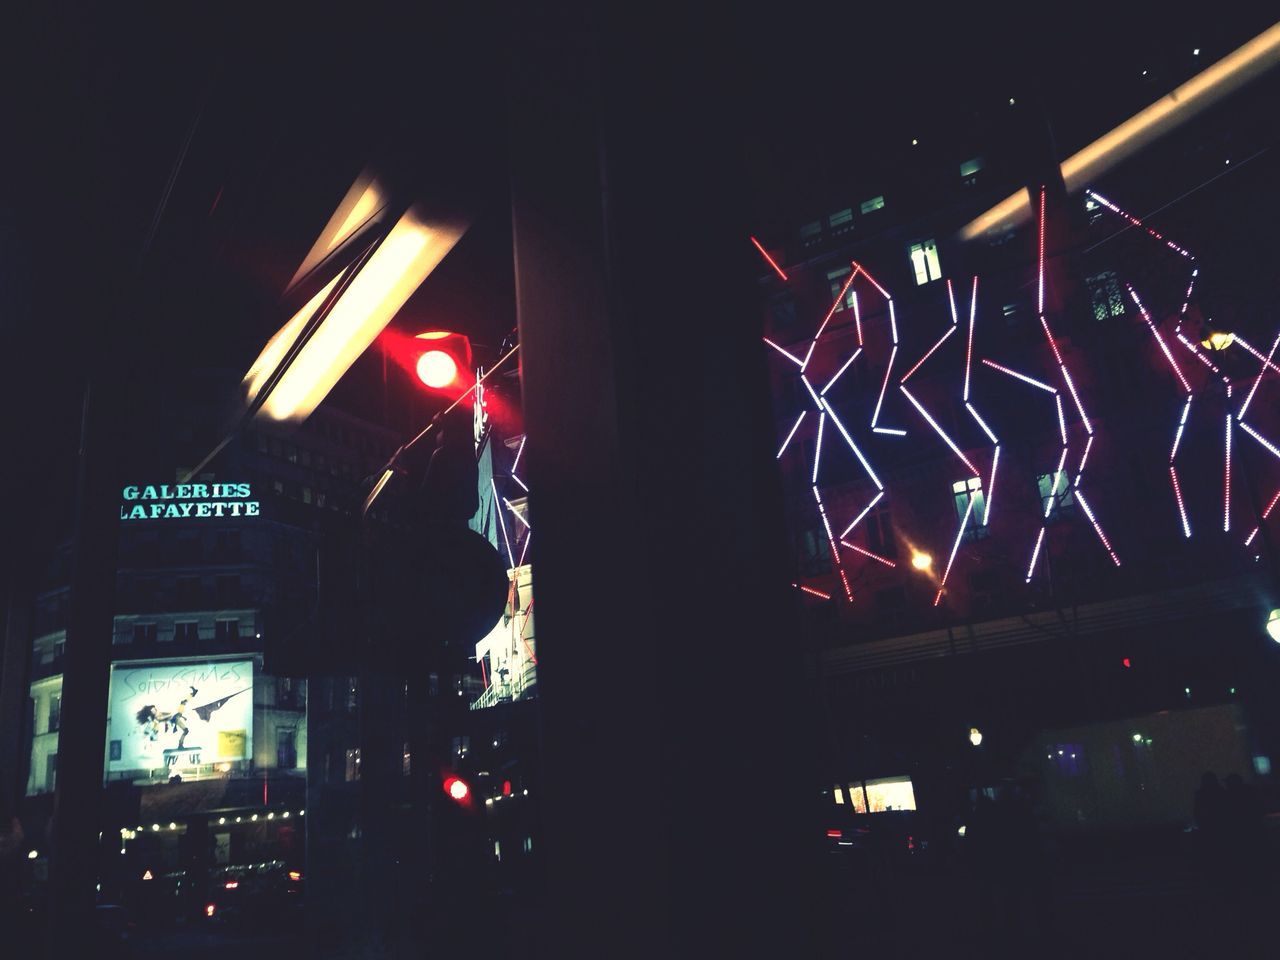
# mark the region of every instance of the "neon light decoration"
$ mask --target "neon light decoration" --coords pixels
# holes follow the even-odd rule
[[[946,567],[933,603],[935,607],[939,605],[951,569],[967,524],[973,509],[974,497],[969,497],[965,513],[962,519],[953,544]]]
[[[797,419],[779,449],[775,459],[780,459],[785,452],[807,414],[809,411],[801,411]]]
[[[841,544],[855,552],[874,560],[891,568],[896,568],[896,562],[857,545],[846,541],[842,539]]]
[[[752,243],[775,272],[784,282],[788,281],[787,275],[757,239],[757,238],[751,235],[750,239]]]

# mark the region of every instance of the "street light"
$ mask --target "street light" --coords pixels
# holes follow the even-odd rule
[[[1268,619],[1266,627],[1269,636],[1275,641],[1280,643],[1280,608],[1271,609]]]
[[[983,733],[976,727],[971,727],[969,732],[968,739],[972,746],[976,747],[980,746],[983,741]]]
[[[932,556],[924,551],[913,550],[911,558],[911,564],[916,570],[924,572],[930,570],[932,566],[933,560]]]

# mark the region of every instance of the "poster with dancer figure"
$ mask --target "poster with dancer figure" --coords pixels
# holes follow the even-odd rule
[[[114,664],[111,672],[107,772],[183,770],[220,762],[250,759],[252,748],[253,695],[253,660],[227,661],[170,661]]]

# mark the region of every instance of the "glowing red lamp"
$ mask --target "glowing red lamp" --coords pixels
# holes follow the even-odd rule
[[[461,804],[465,804],[469,802],[471,795],[471,789],[466,781],[456,776],[451,776],[446,778],[443,784],[443,788],[446,794],[453,800]]]
[[[414,370],[421,383],[436,391],[461,386],[466,371],[471,369],[472,358],[469,339],[465,335],[444,331],[430,331],[417,335],[416,340],[421,351],[414,362]]]

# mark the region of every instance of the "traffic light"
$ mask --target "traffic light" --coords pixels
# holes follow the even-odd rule
[[[458,805],[468,809],[472,806],[473,796],[470,786],[466,780],[455,775],[450,775],[444,779],[442,784],[445,794]]]
[[[413,362],[414,371],[421,383],[431,389],[455,394],[471,386],[472,357],[469,339],[465,335],[443,331],[430,331],[419,334],[414,338],[417,355]]]

